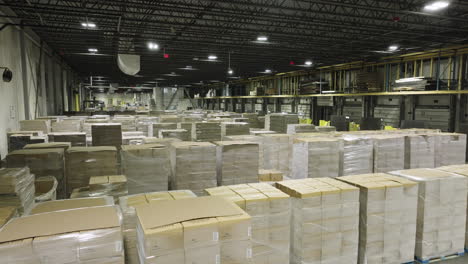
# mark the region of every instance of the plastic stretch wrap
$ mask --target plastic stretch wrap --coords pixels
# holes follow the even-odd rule
[[[121,127],[122,131],[136,131],[136,121],[134,116],[114,116],[112,122],[121,124]]]
[[[257,143],[242,141],[220,141],[214,142],[217,146],[216,152],[217,154],[217,180],[219,186],[247,183],[251,183],[258,182],[258,177],[257,173],[259,169],[259,147]]]
[[[377,135],[371,137],[373,142],[374,149],[373,152],[374,160],[373,165],[373,169],[374,173],[383,172],[387,172],[396,170],[400,170],[404,169],[405,159],[405,140],[404,136],[395,136]]]
[[[20,121],[20,130],[23,131],[41,131],[45,134],[47,134],[51,132],[51,121],[49,120],[24,120]]]
[[[191,137],[187,130],[183,129],[163,129],[159,130],[159,138],[175,138],[179,139],[183,141],[190,141]]]
[[[136,130],[139,131],[144,132],[144,135],[147,136],[153,136],[153,124],[159,122],[159,118],[157,117],[137,117],[136,124]]]
[[[152,126],[153,133],[152,136],[155,137],[159,137],[159,131],[165,129],[163,130],[172,129],[177,129],[177,123],[154,123]]]
[[[136,229],[138,220],[136,215],[136,211],[134,206],[144,204],[153,203],[166,200],[177,200],[197,197],[194,193],[188,190],[180,190],[176,191],[145,193],[120,197],[119,202],[123,215],[123,229],[125,252],[125,264],[140,264],[137,249],[137,236]]]
[[[158,118],[160,118],[160,122],[163,123],[177,123],[182,121],[180,117],[176,115],[162,115]]]
[[[341,175],[351,175],[371,173],[373,172],[373,143],[371,139],[367,138],[361,138],[350,136],[344,136],[343,154],[342,165],[342,171]]]
[[[250,142],[257,143],[259,147],[258,154],[259,152],[259,169],[263,169],[264,168],[264,164],[263,159],[264,161],[263,152],[263,137],[250,135],[239,135],[235,136],[229,136],[223,137],[223,140],[228,141],[246,141]]]
[[[467,205],[467,179],[463,176],[435,169],[413,169],[390,172],[393,174],[419,183],[416,234],[416,245],[415,256],[419,259],[425,261],[432,258],[464,252]]]
[[[405,137],[405,169],[426,168],[434,168],[435,164],[435,143],[436,135],[409,135]]]
[[[350,185],[331,178],[310,178],[306,179],[287,181],[276,183],[279,189],[292,196],[291,253],[291,264],[356,264],[358,255],[359,219],[359,189]]]
[[[35,183],[35,202],[42,202],[56,200],[57,196],[57,192],[58,182],[55,177],[51,176],[46,176],[42,177],[36,178]]]
[[[265,116],[265,129],[268,130],[274,131],[280,133],[287,133],[287,129],[289,124],[299,124],[299,119],[297,114],[293,114],[273,113],[275,114],[270,114]]]
[[[71,264],[100,264],[104,263],[115,264],[123,264],[124,260],[123,239],[120,224],[104,228],[95,228],[66,232],[67,228],[63,228],[64,232],[56,233],[49,235],[27,236],[29,237],[11,241],[7,241],[0,244],[0,264],[6,264],[14,263],[19,264],[39,263],[58,264],[64,263]],[[40,227],[57,221],[56,225],[62,225],[56,220],[50,219],[49,223],[44,221],[40,222],[32,223],[32,219],[44,219],[48,216],[36,215],[26,217],[21,223],[12,221],[5,225],[6,230],[9,225],[21,227],[34,224],[37,229],[39,234],[42,234]],[[121,214],[118,207],[110,206],[105,208],[115,211],[113,217],[121,219]],[[77,216],[75,221],[88,221],[93,216],[85,215],[82,220]],[[61,211],[52,213],[58,217],[62,214],[67,214],[67,211]],[[87,210],[88,209],[81,209],[69,210],[79,212]],[[0,230],[0,236],[3,230]],[[68,228],[72,230],[75,228]]]
[[[177,129],[185,129],[189,135],[190,140],[191,139],[192,131],[192,123],[194,122],[182,122],[177,124]]]
[[[122,145],[139,145],[143,144],[143,140],[147,137],[138,133],[142,133],[140,132],[123,132],[122,141]],[[125,134],[127,133],[133,133],[131,134]]]
[[[70,142],[72,146],[78,146],[85,147],[86,145],[86,133],[84,132],[56,132],[48,134],[49,140],[49,142]]]
[[[58,198],[65,198],[66,194],[66,181],[64,163],[64,150],[60,148],[51,148],[49,149],[27,149],[19,150],[9,153],[6,158],[7,162],[7,167],[12,168],[18,168],[28,166],[33,174],[37,177],[48,176],[52,176],[56,178],[58,182],[57,191]]]
[[[97,124],[92,124],[92,146],[113,146],[119,149],[122,144],[122,133],[121,124],[117,123],[101,123]]]
[[[204,189],[217,186],[216,159],[216,146],[213,144],[205,142],[174,142],[170,148],[170,155],[172,168],[171,189],[187,189],[192,190],[195,194],[199,195],[203,194]]]
[[[143,139],[143,144],[160,144],[165,146],[168,147],[174,142],[178,142],[182,141],[180,139],[172,138],[163,138],[163,139],[155,137],[148,137]]]
[[[383,263],[406,263],[413,262],[414,258],[414,253],[416,233],[416,220],[418,196],[418,184],[407,179],[382,173],[370,174],[347,176],[336,178],[360,188],[359,233],[359,252],[358,263],[362,264]]]
[[[273,169],[282,171],[284,175],[288,176],[289,174],[290,148],[289,144],[290,136],[286,134],[266,134],[261,136],[263,139],[263,169]]]
[[[12,206],[18,208],[19,215],[28,214],[34,205],[35,191],[35,187],[34,182],[35,178],[33,174],[30,173],[29,168],[26,167],[22,168],[0,168],[0,208],[5,207]]]
[[[290,253],[290,243],[291,205],[290,197],[286,194],[266,183],[255,183],[253,184],[242,184],[212,188],[204,190],[211,196],[218,196],[223,197],[235,203],[252,217],[252,263],[257,264],[285,264],[289,263]]]
[[[435,135],[435,167],[445,166],[452,165],[465,164],[466,158],[466,134],[448,133],[440,133]]]
[[[325,177],[338,177],[340,174],[340,156],[343,151],[343,140],[336,138],[328,138],[313,137],[309,138],[298,138],[293,141],[292,156],[292,170],[291,177],[294,179],[312,178]]]
[[[94,124],[105,123],[109,123],[110,119],[108,117],[106,118],[94,118],[90,117],[90,118],[85,120],[82,127],[84,133],[85,131],[86,133],[86,134],[89,138],[91,135],[92,131],[92,127]]]
[[[221,134],[223,137],[227,136],[238,135],[249,135],[249,125],[248,123],[240,122],[224,122],[226,123],[221,123]]]
[[[196,123],[192,123],[191,135],[192,141],[220,141],[221,139],[221,127],[220,123],[216,122],[194,122]]]
[[[333,126],[316,126],[315,128],[317,132],[335,132],[336,130],[337,129]]]
[[[117,160],[117,149],[114,147],[72,147],[66,152],[67,192],[70,194],[73,189],[88,186],[90,176],[93,176],[117,175],[119,172]]]
[[[316,132],[315,125],[309,124],[288,124],[287,127],[287,134],[308,133],[315,132]]]
[[[143,145],[139,145],[123,146],[120,154],[121,156],[122,172],[127,177],[129,194],[141,193],[159,191],[168,191],[169,178],[171,174],[171,168],[168,148],[166,146],[158,144],[145,144]]]
[[[127,182],[127,178],[123,175],[113,175],[111,176],[94,176],[90,178],[89,183],[89,197],[111,196],[118,200],[118,197],[125,196],[128,194]]]
[[[57,133],[58,132],[80,132],[82,129],[82,125],[83,121],[81,120],[62,120],[64,121],[56,122],[52,123],[51,132]]]

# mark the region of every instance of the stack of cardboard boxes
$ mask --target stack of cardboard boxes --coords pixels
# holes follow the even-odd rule
[[[21,121],[20,122],[20,130],[23,131],[41,131],[45,134],[49,134],[47,133],[51,132],[51,121],[49,120],[23,120]]]
[[[192,124],[191,134],[192,141],[217,141],[221,140],[221,127],[220,123],[216,122],[195,122],[193,123]]]
[[[86,145],[86,133],[84,132],[52,132],[54,133],[49,133],[48,136],[49,142],[67,142],[71,143],[72,146],[80,146],[85,147]]]
[[[351,175],[373,173],[373,143],[371,139],[363,137],[344,136],[342,167],[342,171],[339,175]]]
[[[289,143],[290,137],[286,134],[265,134],[261,136],[263,140],[263,169],[274,169],[282,171],[284,175],[289,176],[289,170],[290,150]]]
[[[466,152],[467,134],[447,133],[439,133],[435,135],[435,167],[438,167],[451,165],[464,164],[466,160]]]
[[[187,130],[183,129],[163,129],[159,130],[159,138],[175,138],[179,139],[183,141],[190,141],[191,137],[191,133],[190,135]]]
[[[287,133],[288,125],[291,124],[299,124],[299,119],[297,114],[293,114],[273,113],[275,114],[270,114],[265,116],[265,129],[267,130],[274,131],[280,133]]]
[[[407,135],[405,138],[405,169],[428,168],[434,168],[435,164],[435,143],[436,135]]]
[[[0,169],[0,208],[5,207],[10,207],[18,208],[18,213],[22,215],[23,214],[28,214],[32,208],[34,204],[35,192],[34,179],[34,175],[30,173],[29,169],[27,167],[23,168],[4,168]]]
[[[225,123],[221,123],[221,134],[224,138],[226,136],[241,135],[249,135],[249,125],[248,123],[240,122],[223,122]]]
[[[311,124],[288,124],[287,129],[287,134],[307,133],[317,132],[316,131],[315,126]]]
[[[80,132],[82,128],[82,120],[78,120],[69,119],[61,121],[52,123],[51,130],[51,132],[57,133],[64,132]]]
[[[113,146],[119,149],[122,144],[122,133],[121,124],[117,123],[105,123],[101,124],[92,124],[92,146]]]
[[[405,169],[404,168],[405,159],[404,161],[405,146],[405,137],[396,135],[376,135],[371,137],[373,142],[373,173],[386,172]]]
[[[153,123],[152,126],[152,136],[155,137],[159,137],[159,132],[160,130],[177,129],[177,123]]]
[[[258,177],[257,173],[259,169],[259,148],[258,144],[245,141],[220,141],[214,142],[217,147],[216,151],[217,155],[217,178],[219,186],[247,183],[251,183],[258,182]]]

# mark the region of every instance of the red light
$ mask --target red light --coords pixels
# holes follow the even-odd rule
[[[295,62],[294,61],[290,61],[289,64],[290,65],[295,65]]]
[[[169,54],[165,53],[164,56],[164,58],[168,59],[170,57]]]

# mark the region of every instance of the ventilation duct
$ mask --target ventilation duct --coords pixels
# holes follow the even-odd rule
[[[135,75],[140,71],[140,55],[120,54],[118,54],[117,62],[120,70],[125,74],[134,76]]]

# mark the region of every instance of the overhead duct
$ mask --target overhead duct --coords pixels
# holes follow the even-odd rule
[[[122,54],[118,54],[117,61],[119,68],[123,73],[134,76],[135,75],[140,71],[140,55]]]

